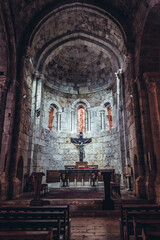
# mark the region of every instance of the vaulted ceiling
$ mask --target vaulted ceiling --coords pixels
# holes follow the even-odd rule
[[[82,4],[77,2],[58,7],[49,12],[35,27],[32,32],[29,39],[29,44],[31,48],[31,58],[34,65],[35,69],[44,74],[46,79],[50,84],[50,86],[66,92],[75,91],[74,93],[79,93],[79,88],[82,87],[88,92],[98,90],[101,88],[112,87],[115,80],[115,72],[117,72],[119,68],[122,68],[125,59],[126,49],[126,36],[121,25],[114,17],[104,10],[89,4]]]
[[[140,59],[142,72],[148,65],[152,65],[152,59],[144,60],[145,56],[145,50],[147,47],[147,35],[153,35],[154,46],[158,46],[155,40],[157,37],[155,30],[152,34],[150,28],[151,23],[157,27],[157,23],[150,22],[150,16],[148,19],[143,36],[142,31],[143,23],[142,19],[149,6],[154,2],[150,0],[89,0],[85,1],[81,0],[74,1],[70,0],[17,0],[10,3],[15,26],[17,47],[20,45],[18,55],[23,54],[22,45],[25,49],[29,44],[31,48],[32,61],[35,69],[44,74],[50,86],[68,92],[72,89],[78,92],[79,87],[85,87],[87,84],[87,91],[94,91],[102,87],[109,87],[113,85],[115,80],[115,72],[120,68],[122,68],[126,57],[128,49],[137,47],[134,42],[139,33],[139,42],[142,36],[144,46],[140,49],[142,50]],[[157,9],[151,14],[157,16]],[[156,53],[156,47],[154,47],[154,53]],[[137,65],[139,61],[137,56]],[[140,33],[138,29],[142,29]]]

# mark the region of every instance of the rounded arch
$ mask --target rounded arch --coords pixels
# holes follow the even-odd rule
[[[127,40],[125,32],[124,28],[118,19],[118,15],[114,16],[113,12],[109,13],[103,6],[96,6],[95,2],[90,2],[89,4],[78,1],[75,3],[67,3],[62,1],[60,5],[53,5],[48,13],[44,11],[43,15],[44,16],[40,15],[41,19],[36,21],[36,27],[33,23],[30,29],[28,39],[26,43],[23,43],[23,45],[31,47],[32,59],[35,64],[41,59],[38,66],[38,69],[41,69],[41,62],[45,62],[44,61],[45,55],[50,55],[51,51],[52,51],[64,42],[69,41],[76,38],[76,34],[78,39],[86,40],[92,43],[96,43],[97,47],[101,46],[109,52],[111,49],[110,44],[114,50],[113,55],[117,57],[119,67],[123,67],[121,61],[124,62],[123,55],[127,50],[126,44]],[[74,26],[76,24],[72,24],[72,27],[65,21],[59,16],[65,13],[67,18],[70,12],[75,10],[76,14],[73,19],[73,23],[76,21],[75,17],[77,16],[78,21],[82,21],[83,22],[79,25],[80,29]],[[99,28],[99,32],[93,27],[97,24],[99,25],[100,20],[103,24],[103,28]],[[86,16],[87,13],[92,14],[97,22],[92,23],[93,19]],[[54,31],[50,31],[47,27],[47,24],[53,25]],[[87,30],[89,28],[82,26],[86,24],[89,26],[92,25],[93,29]],[[55,22],[59,27],[60,31],[56,33]],[[111,29],[117,32],[116,34],[112,34]],[[38,37],[41,35],[44,35],[43,39]],[[74,14],[70,14],[71,19]],[[82,19],[78,18],[82,15]],[[119,53],[116,53],[116,50],[119,51]],[[44,28],[45,30],[45,36],[44,33]],[[121,52],[123,53],[121,57]],[[67,28],[71,27],[71,29]],[[64,29],[62,32],[62,28]],[[131,34],[128,35],[131,36]]]
[[[139,63],[139,67],[140,75],[142,76],[144,72],[159,72],[160,70],[160,54],[156,54],[159,53],[160,53],[160,43],[159,45],[160,40],[160,36],[159,32],[160,26],[160,3],[159,3],[155,5],[150,9],[146,18],[145,24],[141,41],[140,58]]]
[[[71,108],[72,109],[74,110],[75,109],[80,105],[84,105],[86,108],[87,109],[91,108],[90,107],[90,103],[85,99],[78,99],[76,100],[72,103]]]
[[[101,130],[111,130],[113,127],[113,119],[112,112],[113,108],[112,110],[112,105],[110,101],[106,100],[104,100],[101,104]]]
[[[62,130],[61,129],[61,117],[62,109],[60,105],[57,101],[50,101],[49,109],[48,120],[48,127],[51,132],[53,129],[53,128],[57,130],[58,131]]]
[[[120,30],[124,39],[125,44],[131,45],[129,44],[134,41],[133,40],[132,34],[126,23],[126,17],[123,17],[123,14],[120,15],[115,8],[112,8],[108,6],[100,3],[99,2],[97,3],[93,0],[82,3],[83,2],[77,0],[75,3],[71,3],[66,1],[62,1],[59,3],[53,3],[47,6],[49,7],[45,9],[44,8],[42,12],[33,19],[32,20],[28,26],[28,31],[25,31],[29,34],[25,34],[25,38],[23,40],[25,45],[29,45],[31,46],[33,40],[36,34],[39,30],[42,24],[46,21],[54,14],[59,11],[63,11],[70,8],[71,6],[76,8],[81,5],[84,9],[86,8],[90,10],[91,11],[95,11],[99,12],[99,14],[109,17],[117,26]]]
[[[90,107],[90,103],[85,99],[78,99],[74,101],[71,106],[71,127],[72,125],[71,131],[79,132],[89,132],[91,129],[91,124]]]
[[[62,108],[60,104],[56,101],[54,100],[50,100],[48,103],[48,109],[49,111],[52,106],[57,109],[58,112],[62,112]]]

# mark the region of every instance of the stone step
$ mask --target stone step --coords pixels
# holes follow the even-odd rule
[[[88,210],[90,209],[84,211],[80,210],[82,211],[74,211],[72,212],[71,210],[70,214],[71,218],[86,217],[86,218],[89,217],[113,217],[111,218],[115,217],[119,217],[120,219],[120,211],[118,210]]]

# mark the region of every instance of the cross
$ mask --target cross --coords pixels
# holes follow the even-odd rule
[[[84,145],[93,141],[92,140],[91,138],[83,138],[83,133],[81,132],[80,131],[79,138],[71,138],[71,142],[77,146],[78,146],[79,150],[79,161],[82,162],[83,162],[84,156],[85,158],[84,151]]]

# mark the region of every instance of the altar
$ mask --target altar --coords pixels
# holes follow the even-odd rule
[[[93,187],[98,186],[98,182],[100,171],[98,168],[98,165],[88,165],[88,163],[86,162],[76,162],[76,165],[66,165],[64,168],[66,169],[56,170],[48,170],[47,173],[47,179],[46,179],[48,183],[55,182],[60,182],[60,187],[71,187],[85,186],[89,186]]]
[[[101,171],[97,169],[66,169],[64,170],[59,170],[60,176],[60,183],[62,187],[69,187],[71,182],[74,182],[74,186],[77,186],[78,182],[79,184],[80,182],[81,186],[85,186],[88,181],[89,183],[89,185],[93,187],[98,186],[98,173]]]

